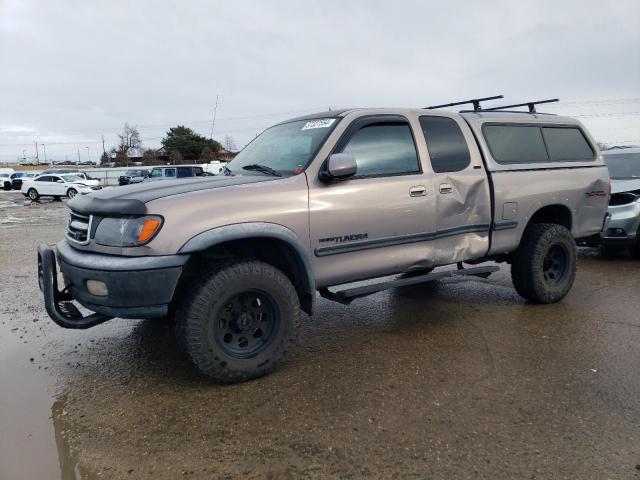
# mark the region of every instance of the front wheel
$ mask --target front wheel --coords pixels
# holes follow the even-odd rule
[[[271,372],[286,356],[293,345],[296,328],[300,317],[299,300],[295,289],[286,275],[271,265],[258,261],[239,261],[215,267],[185,290],[184,298],[180,299],[176,312],[176,334],[179,344],[202,373],[221,383],[234,383],[258,377]]]
[[[38,200],[39,196],[39,195],[36,189],[32,188],[28,190],[27,195],[32,201],[34,201]]]
[[[512,279],[515,289],[522,297],[537,303],[554,303],[564,298],[571,288],[575,280],[576,264],[576,245],[571,233],[566,227],[555,224],[540,223],[531,225],[526,229],[520,245],[513,255],[511,271]]]
[[[77,195],[77,191],[75,189],[71,188],[67,190],[67,196],[69,199],[73,198]]]

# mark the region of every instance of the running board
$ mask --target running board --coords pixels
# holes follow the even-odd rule
[[[433,281],[447,278],[463,276],[476,276],[486,278],[494,272],[499,271],[500,267],[496,266],[483,266],[438,272],[407,278],[399,278],[394,280],[345,289],[333,292],[326,288],[319,289],[319,293],[323,298],[347,305],[356,299],[389,289]]]

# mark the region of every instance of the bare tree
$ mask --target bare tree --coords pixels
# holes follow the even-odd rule
[[[137,126],[131,126],[127,123],[125,123],[123,130],[118,134],[119,142],[117,149],[119,152],[123,152],[126,156],[131,149],[137,149],[141,150],[142,146],[142,142],[140,136]]]
[[[154,149],[145,149],[143,153],[143,164],[146,165],[155,165],[157,162],[156,157],[156,153]]]
[[[236,149],[236,145],[234,140],[232,136],[228,135],[227,134],[224,138],[223,143],[224,149],[230,152],[234,152]]]
[[[126,152],[113,149],[115,150],[115,162],[116,166],[128,166],[129,161],[129,157],[127,156]]]

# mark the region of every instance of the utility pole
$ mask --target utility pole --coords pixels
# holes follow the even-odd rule
[[[84,148],[86,148],[87,149],[88,161],[91,161],[90,156],[90,150],[88,146]]]
[[[216,95],[216,102],[215,104],[213,117],[211,130],[210,139],[213,139],[213,134],[217,112],[218,105],[219,95]]]
[[[79,147],[77,150],[78,161],[78,165],[80,162],[80,158],[81,160],[80,154]]]
[[[39,154],[37,141],[34,141],[34,142],[36,149],[36,159],[39,166]]]
[[[43,145],[44,157],[44,161],[46,165],[47,163],[46,148],[45,144],[41,144],[42,147]]]

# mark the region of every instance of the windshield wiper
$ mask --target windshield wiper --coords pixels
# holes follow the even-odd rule
[[[242,170],[257,171],[270,175],[281,177],[283,175],[270,167],[264,165],[258,164],[249,164],[251,165],[246,165],[240,168],[244,169]]]

